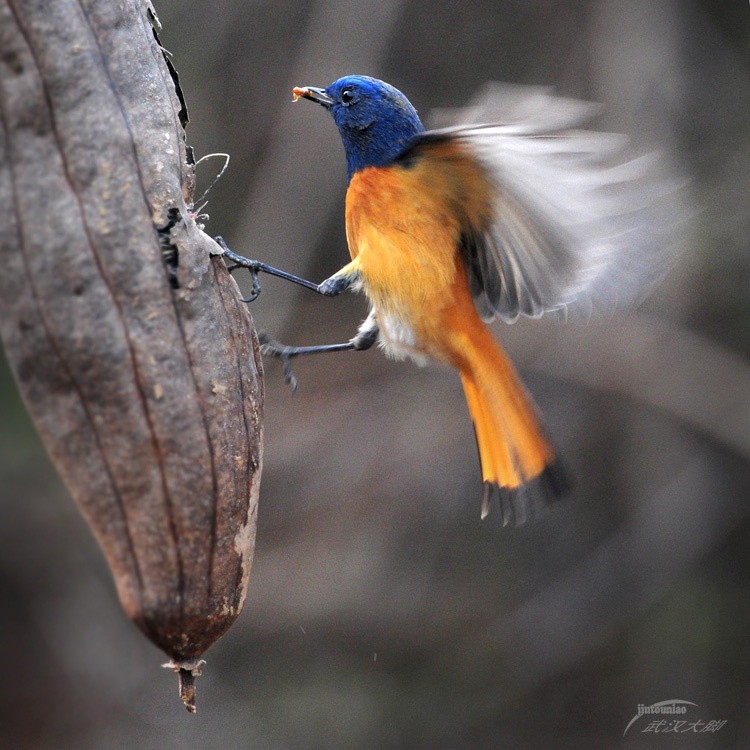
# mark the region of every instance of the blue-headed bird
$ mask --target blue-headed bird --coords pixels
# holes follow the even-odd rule
[[[547,312],[559,313],[609,286],[608,297],[630,295],[626,275],[640,275],[644,259],[666,254],[660,224],[653,207],[662,191],[652,194],[640,178],[647,169],[642,159],[612,165],[607,160],[622,145],[618,136],[572,129],[593,113],[589,104],[552,96],[546,89],[504,90],[506,98],[515,99],[511,117],[500,124],[470,124],[425,131],[415,108],[399,90],[375,78],[350,74],[325,88],[301,87],[293,89],[294,99],[304,98],[320,104],[331,114],[343,141],[347,165],[346,234],[352,260],[320,286],[252,261],[251,269],[274,272],[331,297],[349,287],[363,290],[370,302],[370,313],[354,338],[344,344],[289,348],[267,340],[263,352],[287,358],[315,352],[367,348],[377,341],[391,357],[441,361],[458,369],[476,434],[483,481],[482,518],[487,515],[492,497],[499,494],[504,523],[523,520],[530,506],[563,493],[566,481],[537,412],[514,367],[485,324],[495,316],[512,323],[520,316],[538,317]]]

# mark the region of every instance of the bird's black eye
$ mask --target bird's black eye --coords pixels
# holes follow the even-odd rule
[[[344,105],[348,105],[354,100],[355,96],[354,92],[350,89],[345,89],[341,94],[341,100]]]

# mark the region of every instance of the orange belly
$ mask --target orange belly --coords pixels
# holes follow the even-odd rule
[[[358,262],[363,288],[375,311],[381,331],[381,341],[386,351],[395,357],[411,356],[418,360],[427,356],[442,360],[450,359],[446,346],[454,326],[449,311],[459,308],[475,314],[459,248],[461,229],[456,218],[445,210],[445,186],[435,179],[427,181],[420,168],[391,167],[387,169],[366,169],[353,176],[347,195],[347,237],[351,254]]]

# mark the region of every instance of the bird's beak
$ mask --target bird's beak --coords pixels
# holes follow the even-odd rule
[[[318,103],[327,108],[333,103],[333,99],[327,95],[324,89],[313,87],[293,87],[293,101],[297,101],[300,97],[305,98]]]

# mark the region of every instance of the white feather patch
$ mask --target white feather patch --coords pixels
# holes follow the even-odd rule
[[[395,312],[386,312],[376,309],[375,313],[380,329],[380,337],[379,342],[381,347],[390,357],[400,360],[409,358],[422,366],[426,364],[428,359],[418,348],[418,338],[413,328],[406,322],[402,316]]]

